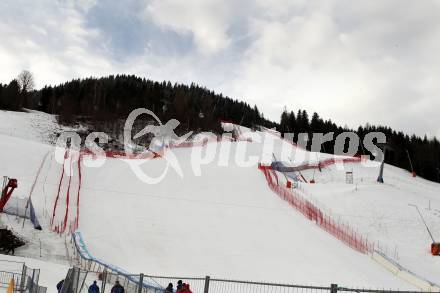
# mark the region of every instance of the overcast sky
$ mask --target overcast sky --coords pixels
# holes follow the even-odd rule
[[[345,0],[177,0],[75,0],[1,0],[0,5],[0,82],[7,83],[25,68],[34,73],[37,87],[63,82],[73,78],[123,73],[134,74],[152,79],[186,83],[194,82],[229,96],[257,105],[268,118],[278,121],[283,107],[296,112],[299,108],[317,112],[323,117],[353,127],[367,122],[386,125],[412,133],[440,136],[440,0],[386,0],[359,1]]]

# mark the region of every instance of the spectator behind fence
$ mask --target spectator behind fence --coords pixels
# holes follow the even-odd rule
[[[174,284],[170,283],[169,284],[166,288],[164,292],[165,293],[173,293],[173,285]]]
[[[182,280],[180,280],[177,282],[176,293],[179,293],[183,288],[182,284],[183,286],[183,284]]]
[[[89,286],[88,293],[99,293],[100,291],[100,290],[97,284],[97,283],[96,279],[90,287]]]
[[[65,280],[63,278],[56,286],[58,293],[60,293],[63,286]]]
[[[192,293],[192,290],[191,292],[189,284],[185,283],[182,285],[182,288],[180,292],[181,293]]]
[[[120,285],[119,281],[116,281],[114,286],[112,287],[111,292],[112,293],[125,293],[125,291],[124,287]]]

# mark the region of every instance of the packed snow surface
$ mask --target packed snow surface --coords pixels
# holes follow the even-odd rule
[[[159,275],[205,276],[318,285],[337,283],[342,286],[416,289],[399,279],[374,262],[370,257],[352,250],[298,213],[269,189],[263,175],[256,167],[257,160],[269,162],[275,157],[294,165],[326,159],[329,155],[303,151],[283,142],[273,134],[247,133],[253,141],[211,143],[204,147],[172,149],[182,172],[170,167],[163,180],[156,184],[145,184],[129,165],[138,162],[142,172],[152,177],[162,174],[168,161],[163,158],[140,160],[107,159],[101,167],[87,167],[89,157],[83,157],[79,228],[91,253],[98,258],[132,272]],[[300,183],[302,192],[351,224],[372,241],[378,241],[404,265],[418,274],[433,281],[439,281],[440,269],[439,259],[430,255],[428,250],[430,242],[415,209],[407,204],[417,204],[436,234],[439,230],[439,185],[419,178],[411,178],[407,172],[389,166],[385,166],[385,184],[376,183],[378,164],[369,167],[353,164],[345,166],[354,172],[355,184],[345,184],[345,171],[332,166],[319,171],[304,171],[303,175],[308,179],[315,177],[316,185]],[[43,260],[69,265],[65,247],[67,239],[52,232],[50,222],[63,166],[56,157],[48,135],[59,128],[50,115],[39,113],[22,113],[0,112],[0,143],[0,174],[18,179],[19,185],[13,196],[24,198],[28,196],[44,156],[50,152],[39,174],[32,198],[43,232],[31,231],[28,221],[24,227],[11,216],[1,215],[2,221],[27,240],[28,244],[17,250],[16,255],[38,258],[41,246]],[[78,185],[78,175],[73,172],[72,187]],[[195,163],[200,156],[206,160],[199,168]],[[244,167],[249,159],[259,155],[249,167]],[[65,211],[66,197],[57,209]],[[70,206],[76,206],[76,196],[71,196]],[[72,220],[77,211],[71,209],[68,218]],[[210,151],[215,148],[216,152],[210,158]],[[10,130],[15,124],[17,131]]]

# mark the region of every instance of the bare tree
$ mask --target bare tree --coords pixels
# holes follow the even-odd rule
[[[16,80],[18,83],[20,90],[20,94],[18,97],[17,102],[18,109],[29,106],[31,103],[31,96],[30,94],[34,88],[35,85],[33,76],[31,72],[27,70],[23,70],[17,77]]]
[[[17,77],[16,79],[19,84],[21,92],[23,93],[27,93],[33,90],[35,85],[33,76],[31,72],[27,70],[23,70]]]

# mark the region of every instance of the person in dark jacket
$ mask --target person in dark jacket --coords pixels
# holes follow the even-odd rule
[[[58,283],[56,286],[58,293],[60,293],[63,286],[65,280],[64,279],[59,282]]]
[[[180,280],[177,282],[176,293],[180,293],[180,292],[183,288],[183,284],[182,280]]]
[[[90,287],[89,286],[88,293],[99,293],[100,291],[100,290],[97,284],[97,283],[96,279]]]
[[[173,293],[173,285],[174,284],[170,283],[169,284],[165,290],[164,293]]]
[[[116,281],[114,286],[112,287],[111,292],[112,293],[125,293],[125,291],[124,287],[120,285],[119,281]]]

